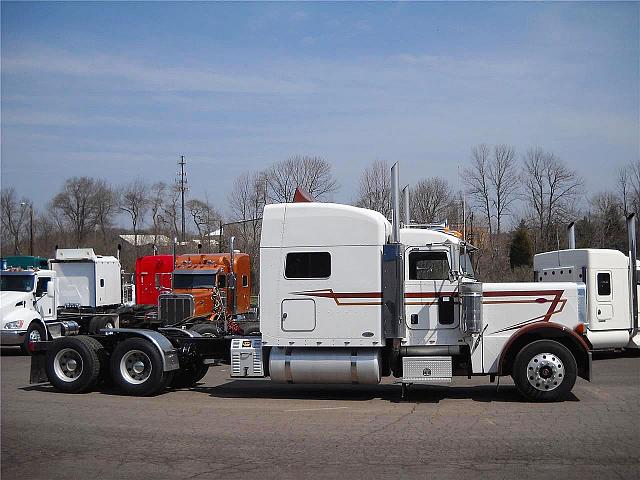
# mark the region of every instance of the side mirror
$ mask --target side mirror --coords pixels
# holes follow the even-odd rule
[[[55,294],[55,291],[54,284],[53,280],[49,280],[51,281],[47,282],[47,287],[46,292],[48,297],[53,298],[54,298]]]

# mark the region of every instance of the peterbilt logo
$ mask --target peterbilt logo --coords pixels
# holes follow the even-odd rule
[[[423,376],[427,377],[432,375],[432,372],[430,368],[426,367],[427,368],[424,368],[422,372]]]

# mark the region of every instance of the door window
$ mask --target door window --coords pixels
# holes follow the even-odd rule
[[[597,291],[599,296],[607,296],[611,295],[611,282],[610,273],[602,272],[597,274]]]
[[[46,294],[47,289],[47,285],[51,278],[47,277],[39,277],[38,280],[36,290],[36,296],[39,297],[45,294]]]
[[[450,268],[448,258],[446,252],[422,251],[414,251],[409,254],[409,280],[448,280]]]

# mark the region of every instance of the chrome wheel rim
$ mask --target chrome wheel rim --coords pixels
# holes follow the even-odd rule
[[[150,377],[152,370],[152,364],[151,360],[147,354],[139,350],[130,350],[124,354],[120,362],[120,372],[123,379],[129,383],[134,384],[142,384]]]
[[[540,391],[550,391],[558,388],[565,378],[565,371],[563,363],[556,354],[546,353],[541,353],[534,356],[529,362],[527,366],[527,378],[530,385]]]
[[[59,350],[54,359],[54,372],[57,378],[66,382],[71,382],[79,378],[83,370],[83,363],[80,355],[76,350],[69,348]]]
[[[38,329],[33,329],[29,334],[29,341],[36,342],[41,341],[41,337],[40,333]]]

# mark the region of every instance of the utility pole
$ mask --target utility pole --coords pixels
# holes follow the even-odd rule
[[[185,239],[185,193],[187,189],[187,181],[186,177],[185,168],[186,162],[183,155],[181,155],[181,158],[178,164],[180,166],[180,170],[177,174],[179,178],[177,180],[181,194],[181,218],[182,222],[181,227],[181,241],[184,245]]]

